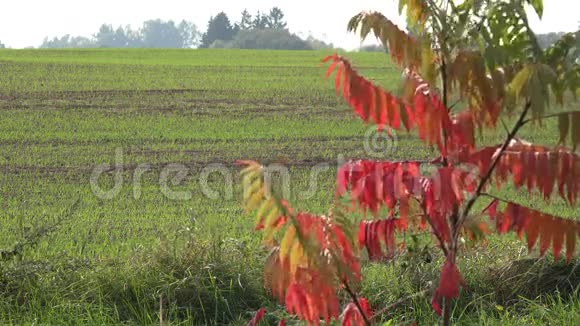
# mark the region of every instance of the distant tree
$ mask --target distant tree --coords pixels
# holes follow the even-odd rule
[[[208,48],[214,41],[218,40],[222,40],[227,41],[232,40],[235,34],[235,30],[232,26],[228,17],[224,12],[220,12],[219,14],[214,17],[211,17],[208,23],[208,27],[206,32],[202,38],[200,48]]]
[[[125,32],[125,31],[120,25],[116,30],[114,34],[113,41],[113,46],[111,47],[120,48],[124,48],[129,46],[129,39]]]
[[[268,16],[265,17],[265,23],[267,28],[274,29],[284,29],[288,26],[286,22],[284,22],[284,14],[281,9],[277,7],[273,7],[270,11]]]
[[[45,38],[40,48],[90,48],[96,46],[94,41],[88,38],[80,36],[72,37],[68,34],[61,37],[62,38],[55,37],[52,39]]]
[[[305,41],[296,35],[291,33],[287,30],[283,29],[253,29],[251,30],[241,30],[231,41],[227,42],[220,40],[214,41],[210,47],[215,48],[228,48],[251,49],[293,50],[312,50],[312,48],[308,41]]]
[[[254,17],[254,18],[252,22],[252,29],[263,29],[267,28],[268,24],[268,17],[264,15],[259,11],[258,11]]]
[[[5,46],[0,40],[0,49],[4,49],[5,47]]]
[[[183,48],[185,41],[181,32],[172,20],[166,22],[159,19],[154,20],[149,20],[144,23],[141,32],[144,46],[150,48]]]
[[[124,33],[126,41],[126,47],[131,48],[141,48],[145,46],[143,40],[142,35],[140,30],[133,30],[128,24],[124,29]]]
[[[536,37],[537,40],[539,45],[542,49],[545,49],[549,47],[554,43],[560,39],[565,33],[561,32],[556,33],[554,32],[549,32],[551,33],[543,34],[537,34]]]
[[[252,28],[253,26],[252,17],[247,10],[248,9],[244,9],[241,14],[241,16],[240,23],[238,24],[240,28],[240,30],[248,30]]]
[[[94,37],[96,41],[97,46],[100,47],[115,47],[116,43],[117,43],[115,40],[118,36],[114,30],[112,26],[113,25],[102,24],[98,32]]]
[[[196,26],[192,23],[184,20],[177,25],[172,21],[163,21],[158,19],[154,20],[145,21],[140,29],[134,30],[128,25],[124,27],[120,26],[114,30],[113,25],[105,24],[101,25],[98,32],[91,38],[81,37],[72,37],[68,35],[51,39],[45,38],[40,48],[86,48],[91,47],[114,48],[140,48],[144,47],[155,48],[187,48],[197,45],[199,37]]]
[[[177,27],[183,42],[182,47],[186,48],[190,48],[198,45],[199,39],[199,33],[195,24],[182,20]]]
[[[313,36],[309,35],[306,41],[309,46],[309,47],[313,50],[334,49],[334,45],[331,43],[327,43],[321,40],[317,39]]]

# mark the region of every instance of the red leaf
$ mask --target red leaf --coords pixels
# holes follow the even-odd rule
[[[365,122],[371,121],[378,125],[379,130],[386,126],[399,130],[402,123],[408,131],[417,125],[420,138],[430,145],[436,144],[445,156],[446,150],[442,143],[442,130],[447,130],[453,128],[447,109],[435,93],[430,89],[425,81],[414,71],[408,73],[407,77],[417,90],[413,103],[406,103],[401,99],[395,97],[359,74],[345,58],[335,55],[325,58],[326,62],[332,60],[327,72],[327,78],[336,68],[335,90],[340,89],[340,74],[344,75],[343,86],[343,96],[345,100],[354,110],[357,115]],[[473,141],[466,132],[462,131],[460,138],[462,143],[472,143]],[[467,129],[467,123],[462,128]],[[473,120],[465,120],[466,123]],[[348,91],[346,86],[348,83]]]
[[[517,232],[519,239],[525,232],[527,239],[528,250],[531,251],[536,243],[538,238],[540,239],[540,255],[544,255],[547,250],[552,246],[552,251],[556,262],[559,258],[565,241],[566,241],[566,259],[569,263],[574,253],[576,238],[580,230],[580,222],[575,220],[565,219],[536,211],[514,203],[508,202],[504,212],[496,212],[497,200],[495,200],[483,211],[487,211],[490,215],[490,219],[495,219],[498,232],[501,234],[509,231],[513,231]]]
[[[528,247],[528,251],[531,251],[536,242],[537,238],[539,234],[540,228],[539,220],[542,214],[536,211],[533,211],[531,220],[526,231],[527,241]]]
[[[555,218],[557,219],[553,219],[553,235],[552,233],[553,241],[553,253],[555,261],[558,261],[560,256],[561,250],[562,250],[565,233],[566,232],[562,232],[559,230],[565,230],[566,225],[565,224],[563,220],[559,219]]]
[[[575,221],[568,220],[566,223],[566,259],[568,264],[571,260],[573,256],[575,250],[575,246],[576,238],[578,231],[578,226],[573,222]]]
[[[360,311],[354,302],[352,302],[347,305],[343,311],[342,316],[342,326],[364,326],[365,324],[364,319]],[[372,315],[372,311],[368,302],[366,298],[360,297],[358,301],[362,309],[365,316],[368,320]]]
[[[446,299],[450,300],[459,296],[459,287],[465,287],[465,283],[456,265],[447,259],[441,271],[439,285],[434,294],[431,303],[433,308],[437,314],[441,315],[441,308],[440,303],[441,299]]]
[[[264,309],[263,307],[259,309],[253,318],[249,321],[248,326],[257,326],[262,318],[264,317],[265,313],[265,307]]]
[[[494,220],[497,214],[497,207],[499,203],[499,201],[497,200],[493,200],[483,211],[483,212],[487,212],[491,220]]]
[[[339,65],[337,69],[337,70],[335,78],[335,88],[337,96],[338,96],[341,89],[340,86],[342,75],[343,69],[344,69],[343,65]],[[329,70],[330,72],[330,67]],[[327,77],[328,79],[328,74]]]
[[[541,215],[540,222],[540,256],[543,256],[550,245],[552,241],[554,223],[551,217],[546,215]]]
[[[439,285],[437,291],[438,296],[449,299],[455,298],[459,296],[459,288],[463,282],[461,275],[456,265],[447,260],[442,269],[440,279]]]
[[[442,311],[441,307],[439,303],[439,299],[434,295],[432,298],[431,303],[433,310],[440,316],[442,315]]]
[[[510,145],[503,154],[497,165],[493,176],[497,185],[500,186],[508,180],[511,173],[515,187],[521,187],[525,182],[528,192],[532,193],[535,189],[542,193],[545,200],[549,201],[556,184],[559,194],[569,205],[574,206],[580,191],[580,168],[580,156],[574,153],[569,152],[561,148],[556,150],[548,148],[515,141],[514,144]],[[481,176],[489,170],[491,162],[500,146],[496,146],[487,148],[467,155],[456,153],[450,157],[457,163],[470,163],[478,165]]]

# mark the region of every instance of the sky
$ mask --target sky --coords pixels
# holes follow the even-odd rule
[[[351,49],[358,47],[360,43],[357,37],[346,32],[346,24],[353,15],[364,10],[379,10],[403,28],[405,20],[398,16],[397,0],[297,0],[277,1],[255,0],[211,0],[207,1],[191,0],[13,0],[3,3],[0,12],[0,41],[9,47],[20,48],[40,45],[45,37],[61,36],[66,34],[88,36],[96,33],[101,24],[106,23],[114,26],[129,25],[136,29],[146,20],[159,18],[165,20],[180,21],[184,19],[195,23],[200,31],[205,31],[208,19],[220,11],[224,11],[233,22],[238,21],[241,11],[246,8],[252,14],[259,10],[266,11],[275,5],[283,9],[290,31],[306,38],[309,34],[340,47]],[[580,0],[544,0],[544,15],[541,23],[535,15],[531,15],[530,23],[536,33],[559,32],[567,32],[577,30],[580,20]]]

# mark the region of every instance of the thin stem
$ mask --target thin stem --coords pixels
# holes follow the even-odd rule
[[[508,128],[506,123],[505,122],[503,118],[500,119],[503,129],[504,128],[505,133],[506,131],[506,136],[509,135],[510,132]]]
[[[347,281],[343,281],[343,283],[345,290],[349,295],[359,311],[361,316],[363,317],[364,324],[367,326],[371,325],[369,318],[365,315],[364,311],[361,306],[357,296],[355,292],[349,286]]]
[[[481,195],[484,187],[491,177],[493,172],[495,169],[501,158],[501,157],[519,130],[524,124],[525,118],[531,106],[531,102],[529,100],[525,105],[524,109],[510,133],[508,135],[506,139],[485,175],[481,180],[474,194],[467,203],[465,209],[458,222],[458,225],[462,225],[465,220],[469,214],[474,205],[477,200]]]
[[[451,108],[448,108],[448,101],[447,78],[447,69],[445,57],[443,53],[441,60],[441,68],[442,90],[442,99],[444,107],[446,108],[448,113],[451,111]],[[442,131],[444,144],[442,145],[447,153],[447,132],[444,128]],[[446,156],[443,156],[443,162],[444,166],[448,166],[448,161]]]
[[[541,120],[550,118],[557,117],[561,115],[572,114],[580,114],[580,111],[576,110],[571,110],[573,111],[563,111],[546,115],[539,118],[536,118]],[[525,119],[522,123],[522,124],[526,124],[536,119],[532,118],[528,118],[530,119]]]
[[[454,103],[450,105],[448,109],[451,110],[458,104],[462,102],[464,100],[461,98],[459,99],[457,99]]]
[[[489,197],[489,198],[506,203],[511,204],[509,203],[513,204],[527,208],[528,210],[538,212],[544,214],[550,214],[528,207],[524,206],[504,198],[498,197],[494,195],[492,195],[488,193],[481,193],[481,196]],[[552,216],[564,219],[563,217],[559,217],[554,215]]]
[[[492,195],[488,193],[482,192],[481,195],[482,196],[488,197],[492,199],[507,203],[511,202],[510,201],[506,199],[501,198],[494,195]]]
[[[446,297],[443,301],[444,308],[443,315],[444,320],[443,324],[444,326],[448,326],[450,325],[451,309],[451,304],[452,300],[447,298]]]
[[[441,56],[441,71],[443,104],[446,109],[448,114],[451,112],[451,108],[448,107],[448,91],[447,86],[448,82],[446,58],[447,53],[444,49],[446,40],[449,35],[445,35],[440,45],[442,55]],[[454,258],[456,246],[454,246],[452,241],[450,250],[445,246],[445,242],[443,240],[435,231],[431,222],[429,222],[434,232],[440,243],[440,246],[447,260],[451,254]],[[444,324],[446,326],[450,325],[450,311],[447,310],[450,305],[450,300],[445,299],[444,304],[444,308],[445,310],[443,314]],[[443,132],[444,146],[445,152],[447,152],[447,132],[444,128]],[[450,166],[446,156],[443,156],[443,163],[445,167]],[[454,211],[457,211],[457,207],[454,207]],[[450,1],[448,1],[447,4],[448,5]],[[447,222],[445,226],[448,226]],[[444,13],[447,15],[447,12]]]

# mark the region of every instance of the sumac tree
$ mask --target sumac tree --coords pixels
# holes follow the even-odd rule
[[[253,161],[243,161],[244,202],[247,211],[256,213],[256,229],[262,231],[264,243],[271,249],[265,268],[266,287],[285,304],[288,312],[311,324],[341,319],[344,325],[371,325],[375,318],[367,301],[356,293],[357,284],[361,281],[361,252],[366,249],[370,260],[389,259],[400,249],[396,234],[402,231],[429,230],[444,259],[437,287],[433,289],[432,306],[436,312],[443,315],[443,324],[449,324],[452,301],[457,298],[464,283],[457,262],[462,237],[478,231],[474,216],[487,215],[499,234],[514,232],[521,238],[524,234],[530,250],[538,244],[541,256],[550,249],[557,261],[564,247],[567,262],[573,258],[580,227],[579,221],[554,216],[488,193],[493,182],[499,187],[509,184],[543,196],[547,205],[558,195],[570,206],[575,206],[580,188],[580,158],[575,150],[580,142],[580,112],[556,110],[568,99],[577,95],[580,78],[580,68],[571,53],[577,41],[575,34],[568,34],[545,51],[541,49],[528,23],[526,9],[531,8],[541,17],[543,8],[542,0],[514,1],[439,1],[399,0],[400,10],[405,12],[414,36],[409,35],[380,13],[364,12],[352,17],[347,27],[365,38],[372,33],[388,51],[394,62],[404,70],[404,91],[398,94],[387,91],[360,74],[346,58],[335,54],[323,59],[328,65],[327,79],[334,74],[335,89],[363,121],[377,125],[378,130],[403,130],[415,132],[420,140],[437,151],[437,156],[428,161],[392,161],[352,160],[340,167],[337,176],[336,202],[325,217],[293,210],[287,201],[270,192],[266,168]],[[541,124],[544,119],[558,119],[559,144],[532,144],[516,137],[521,128],[528,123]],[[491,146],[477,146],[477,134],[503,127],[506,133],[504,142]],[[342,310],[337,293],[343,291],[351,298]],[[345,217],[354,211],[362,213],[358,221]],[[344,205],[343,197],[349,198],[353,205]],[[473,212],[477,206],[486,207],[482,212]],[[505,121],[515,121],[510,129]],[[557,105],[549,105],[552,97]]]

